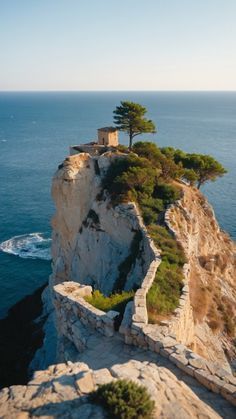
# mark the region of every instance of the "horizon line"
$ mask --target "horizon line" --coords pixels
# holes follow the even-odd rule
[[[126,92],[130,93],[135,92],[145,92],[149,93],[156,92],[166,92],[175,93],[179,92],[184,93],[203,93],[207,92],[216,93],[224,92],[231,93],[236,93],[236,89],[230,90],[222,90],[224,89],[215,90],[211,89],[207,90],[195,89],[191,90],[187,90],[173,89],[174,90],[166,89],[168,90],[160,89],[147,90],[143,89],[137,90],[133,89],[129,90],[128,89],[122,90],[123,89],[115,90],[105,90],[101,89],[89,90],[83,89],[79,90],[77,89],[73,90],[61,89],[57,90],[53,89],[44,90],[34,89],[26,89],[28,90],[20,89],[14,90],[6,89],[8,90],[3,89],[5,90],[0,90],[0,93],[58,93],[62,92],[67,93],[93,93],[97,92],[106,93],[113,93]]]

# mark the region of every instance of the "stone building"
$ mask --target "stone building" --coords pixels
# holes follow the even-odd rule
[[[84,144],[70,146],[70,155],[72,155],[77,154],[81,152],[85,152],[90,154],[93,155],[98,155],[102,153],[100,152],[104,152],[104,148],[107,147],[116,147],[119,145],[118,136],[118,131],[116,127],[102,127],[104,128],[100,128],[96,131],[98,132],[98,137],[96,141],[92,141],[88,143]]]
[[[118,132],[117,128],[113,127],[106,127],[102,128],[99,128],[98,131],[98,143],[99,145],[110,146],[118,146]]]

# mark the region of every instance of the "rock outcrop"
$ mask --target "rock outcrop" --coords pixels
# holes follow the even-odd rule
[[[91,404],[87,395],[99,385],[120,378],[128,378],[146,386],[156,405],[155,418],[202,418],[235,417],[233,407],[236,403],[236,379],[229,373],[229,359],[233,357],[232,320],[235,313],[235,280],[236,272],[234,243],[219,229],[211,208],[203,196],[197,191],[183,185],[183,198],[166,211],[165,223],[175,237],[182,245],[188,260],[183,271],[185,283],[179,305],[171,317],[156,325],[147,324],[146,294],[152,283],[161,260],[160,252],[149,237],[137,208],[134,203],[112,206],[109,197],[102,189],[103,178],[113,158],[126,158],[121,154],[108,152],[98,157],[83,153],[68,157],[59,168],[53,179],[52,195],[57,208],[53,221],[53,244],[52,248],[53,270],[45,296],[45,306],[50,314],[46,327],[45,345],[39,352],[32,365],[45,370],[36,372],[27,386],[13,386],[0,391],[0,417],[7,418],[65,417],[104,418],[106,413],[100,408]],[[121,286],[124,290],[137,289],[133,302],[128,302],[119,331],[115,322],[118,313],[113,311],[105,313],[93,307],[82,298],[91,294],[92,288],[108,294]],[[48,340],[56,353],[54,362],[50,357],[51,349],[47,348]],[[57,342],[53,338],[53,324],[57,326]],[[228,370],[219,368],[219,364]]]
[[[56,205],[56,213],[53,219],[53,244],[52,248],[53,266],[53,284],[67,280],[75,281],[85,284],[91,285],[105,294],[112,292],[120,275],[120,267],[131,254],[133,241],[138,239],[135,234],[139,231],[139,226],[135,215],[129,209],[129,205],[119,205],[113,208],[106,196],[100,197],[102,178],[112,159],[121,157],[119,155],[108,153],[97,158],[93,158],[88,154],[82,153],[67,158],[54,177],[52,191],[53,198]],[[131,270],[127,272],[127,279],[124,284],[124,289],[131,289],[134,285],[139,286],[150,262],[143,248],[141,239],[138,250],[139,255],[135,260]]]
[[[151,397],[155,400],[156,404],[154,419],[161,418],[177,419],[182,418],[197,418],[216,419],[221,417],[234,418],[234,409],[225,401],[218,396],[206,390],[203,392],[193,379],[186,380],[183,375],[176,375],[176,371],[169,368],[168,364],[161,364],[145,352],[150,361],[142,361],[144,354],[140,353],[130,355],[122,352],[119,355],[119,363],[111,364],[101,368],[91,369],[87,363],[81,362],[70,362],[52,365],[46,370],[37,372],[27,386],[13,386],[0,392],[0,417],[6,419],[18,418],[22,419],[43,417],[44,418],[65,418],[102,419],[106,417],[104,410],[100,407],[91,403],[88,399],[88,394],[102,384],[121,378],[131,379],[140,384],[146,386]],[[106,350],[106,346],[102,345],[108,360],[111,356]],[[115,348],[121,349],[118,343]],[[99,363],[100,353],[97,358]]]
[[[234,362],[235,358],[234,329],[236,321],[236,246],[227,234],[220,229],[215,217],[213,210],[202,193],[195,189],[182,185],[184,195],[177,205],[172,206],[169,211],[169,219],[177,239],[182,244],[189,263],[189,286],[190,302],[193,309],[194,325],[192,348],[201,355],[212,361],[217,361],[226,368],[230,369],[229,365],[235,367]]]

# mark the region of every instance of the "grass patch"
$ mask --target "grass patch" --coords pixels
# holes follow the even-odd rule
[[[120,293],[116,293],[112,294],[109,296],[104,296],[99,290],[95,290],[92,295],[91,297],[85,297],[85,300],[92,305],[98,309],[99,309],[105,312],[112,310],[118,311],[121,315],[124,312],[126,304],[133,299],[134,295],[134,291],[123,291]]]
[[[148,393],[146,388],[137,384],[134,382],[126,380],[117,380],[117,381],[102,385],[90,395],[90,401],[100,405],[105,408],[109,415],[108,418],[119,419],[151,419],[153,415],[155,404]]]
[[[158,316],[168,314],[178,307],[180,297],[183,284],[183,276],[182,267],[186,261],[184,253],[181,247],[171,235],[166,228],[158,225],[149,225],[148,231],[156,246],[161,249],[162,262],[158,268],[156,274],[155,279],[147,295],[147,306],[150,323],[156,323],[158,320]]]

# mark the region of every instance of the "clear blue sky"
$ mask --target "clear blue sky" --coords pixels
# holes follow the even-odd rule
[[[236,90],[236,0],[0,0],[0,90]]]

